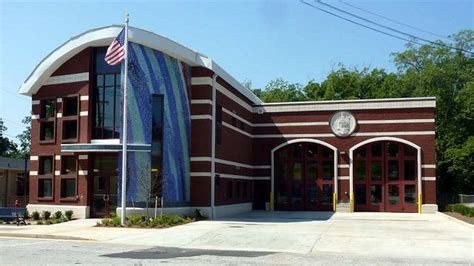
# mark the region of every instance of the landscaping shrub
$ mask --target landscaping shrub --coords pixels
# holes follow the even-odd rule
[[[34,211],[32,214],[33,218],[33,220],[39,220],[40,219],[40,215],[38,211]]]
[[[72,220],[73,214],[74,212],[71,210],[69,210],[65,212],[65,215],[68,220]]]
[[[464,216],[473,217],[474,217],[474,207],[469,207],[462,204],[449,204],[451,205],[447,205],[447,210],[451,212],[455,212],[460,214]]]
[[[121,225],[121,221],[120,217],[117,216],[112,219],[112,223],[114,227],[119,226]]]
[[[208,218],[203,215],[201,210],[199,209],[195,209],[195,211],[194,211],[192,216],[195,220],[199,221],[200,220],[204,220]]]
[[[46,220],[45,223],[47,225],[51,225],[53,223],[52,220]]]
[[[25,219],[29,219],[30,217],[28,210],[24,210],[26,211],[23,213],[23,218]]]
[[[62,212],[60,211],[56,211],[54,214],[55,218],[57,219],[61,219],[62,217]]]
[[[134,215],[129,218],[128,219],[132,225],[139,225],[142,221],[142,217],[138,215]]]
[[[38,225],[43,225],[43,222],[42,221],[38,221],[37,224]]]
[[[49,220],[51,216],[51,212],[47,211],[43,211],[43,216],[44,220]]]
[[[5,222],[2,220],[0,220],[0,224],[3,224]]]

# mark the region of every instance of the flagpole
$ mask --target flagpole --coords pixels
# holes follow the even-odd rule
[[[121,225],[125,227],[126,219],[126,189],[127,181],[126,183],[127,173],[127,85],[128,63],[128,28],[129,16],[128,11],[125,15],[125,53],[124,78],[122,83],[123,89],[123,128],[122,133],[123,131],[122,138],[122,179],[121,202]]]

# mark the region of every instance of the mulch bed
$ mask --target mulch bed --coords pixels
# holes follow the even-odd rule
[[[462,221],[466,222],[470,224],[474,224],[474,217],[470,217],[464,216],[458,213],[452,212],[444,212],[444,214],[448,215]]]

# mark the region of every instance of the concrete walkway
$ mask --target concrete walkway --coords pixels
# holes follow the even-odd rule
[[[0,226],[0,237],[6,233],[18,235],[37,235],[46,234],[57,238],[90,239],[101,242],[118,244],[225,250],[287,252],[304,254],[317,253],[351,254],[371,256],[426,258],[474,261],[474,227],[449,219],[442,214],[361,213],[271,212],[253,212],[220,220],[204,221],[163,229],[105,228],[92,227],[98,221],[92,219],[75,221],[57,225],[21,227],[17,230],[4,230],[5,226]]]

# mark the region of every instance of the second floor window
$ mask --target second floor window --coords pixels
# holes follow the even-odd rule
[[[95,78],[94,97],[94,109],[93,132],[93,138],[98,139],[112,139],[119,138],[119,132],[122,124],[121,103],[122,99],[121,94],[121,82],[120,65],[113,66],[107,65],[104,59],[106,48],[97,48],[95,54],[95,59],[94,74]]]

